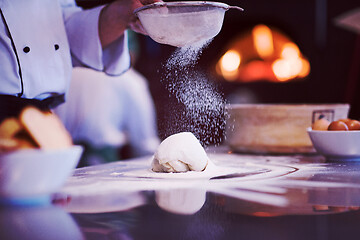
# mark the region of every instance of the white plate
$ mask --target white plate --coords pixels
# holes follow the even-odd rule
[[[313,145],[317,152],[325,156],[329,160],[341,161],[354,160],[360,160],[360,131],[322,131],[312,130],[310,127],[307,131],[313,144]]]
[[[66,149],[56,150],[28,149],[0,155],[0,200],[15,199],[28,199],[45,197],[53,193],[61,187],[72,173],[79,161],[83,150],[81,146],[75,146]]]

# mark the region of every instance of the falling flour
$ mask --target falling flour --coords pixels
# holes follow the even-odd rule
[[[221,93],[218,92],[214,82],[209,80],[206,74],[196,69],[196,64],[203,50],[210,44],[211,40],[208,41],[176,49],[164,65],[165,73],[162,80],[170,94],[175,97],[177,101],[180,105],[176,106],[169,106],[169,126],[166,127],[167,133],[164,135],[169,135],[180,132],[192,132],[200,141],[205,146],[213,143],[217,144],[223,139],[221,135],[225,127],[225,115],[224,111],[225,101]]]

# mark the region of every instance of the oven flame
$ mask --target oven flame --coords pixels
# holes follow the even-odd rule
[[[220,62],[220,69],[223,76],[225,76],[226,79],[231,80],[235,80],[238,73],[238,69],[240,65],[241,61],[241,57],[239,53],[238,52],[233,50],[229,50],[221,57]]]
[[[266,58],[272,56],[272,55],[274,51],[273,40],[273,36],[271,31],[270,28],[265,25],[258,25],[253,28],[252,32],[252,36],[254,43],[255,48],[257,52],[261,58]]]
[[[285,43],[282,49],[281,53],[281,57],[286,59],[290,59],[299,58],[300,54],[300,51],[297,45],[291,42],[287,43]]]
[[[280,81],[287,81],[299,77],[301,78],[307,76],[309,73],[310,68],[309,64],[307,60],[301,57],[301,53],[297,45],[291,42],[284,44],[281,53],[281,57],[273,62],[272,69],[276,77]]]
[[[228,81],[237,81],[242,82],[261,81],[283,82],[295,79],[302,79],[309,75],[310,71],[310,63],[302,54],[298,46],[284,34],[263,24],[259,24],[246,33],[235,39],[228,49],[218,62],[216,68],[218,74]]]

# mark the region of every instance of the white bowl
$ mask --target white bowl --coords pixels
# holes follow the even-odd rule
[[[56,192],[65,182],[72,173],[79,161],[83,150],[82,146],[72,146],[71,148],[56,150],[30,149],[22,150],[0,155],[0,200],[13,199],[22,200],[20,199],[42,198],[50,196],[50,194]]]
[[[324,131],[312,130],[310,127],[307,131],[312,142],[314,147],[318,153],[324,155],[328,160],[335,161],[360,160],[360,131]]]

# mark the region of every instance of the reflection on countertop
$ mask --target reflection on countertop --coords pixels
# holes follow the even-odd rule
[[[59,207],[49,205],[44,206],[22,206],[24,207],[16,206],[4,206],[0,208],[0,239],[8,240],[17,239],[35,239],[39,240],[60,239],[71,239],[78,240],[85,239],[79,227],[71,215]]]
[[[11,210],[1,211],[2,228],[15,229],[26,234],[26,228],[22,229],[14,219],[22,219],[23,225],[27,225],[27,216],[43,216],[39,219],[57,219],[56,228],[47,227],[46,232],[57,233],[65,239],[77,239],[65,237],[65,231],[60,231],[66,222],[72,231],[66,232],[87,239],[265,239],[340,239],[350,239],[360,233],[357,223],[360,219],[360,162],[326,162],[324,158],[313,154],[305,155],[248,155],[222,152],[209,154],[210,159],[218,166],[222,167],[221,172],[217,173],[166,176],[149,173],[149,157],[77,169],[62,189],[53,196],[54,207],[43,209],[39,215],[36,211]],[[37,229],[36,220],[29,227]],[[52,221],[41,220],[51,225]],[[39,220],[38,225],[44,224]],[[3,219],[12,220],[7,222]]]

